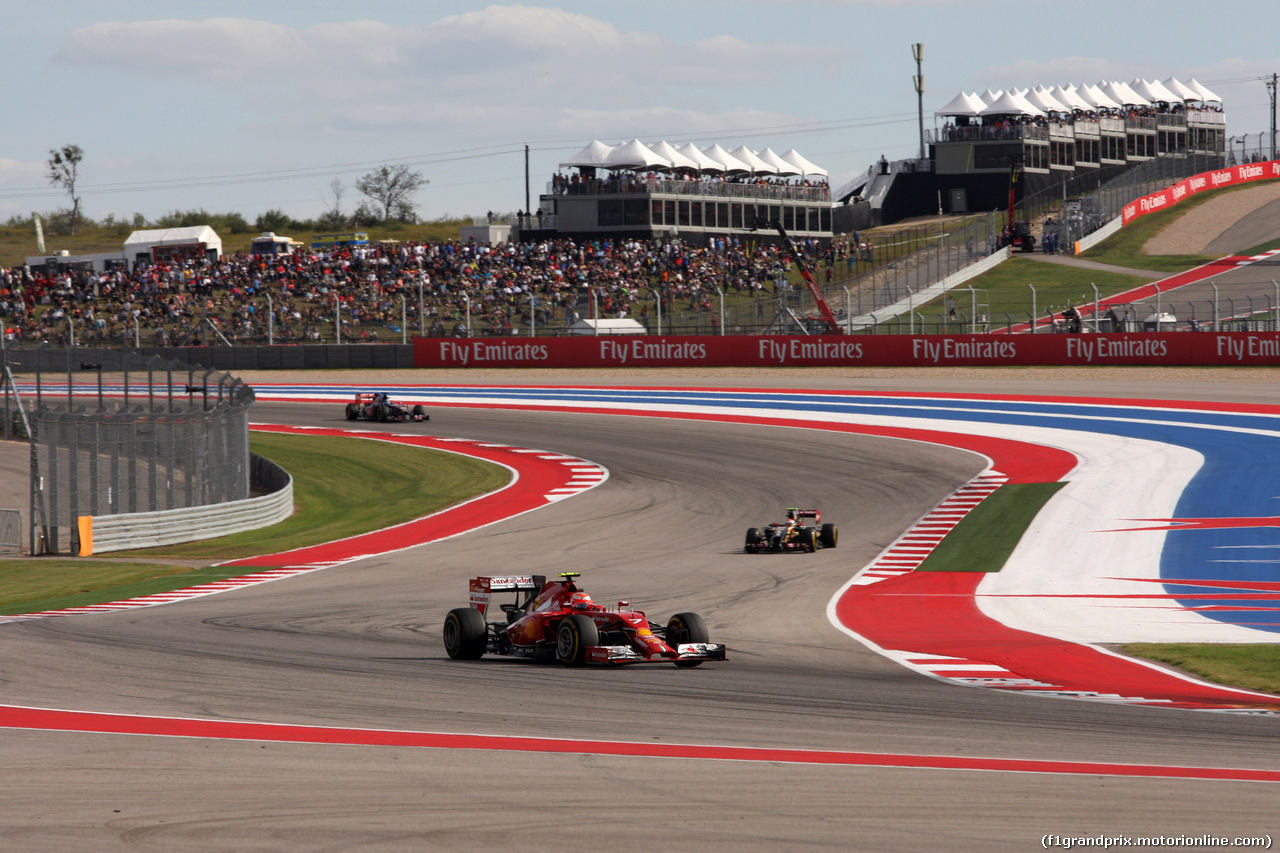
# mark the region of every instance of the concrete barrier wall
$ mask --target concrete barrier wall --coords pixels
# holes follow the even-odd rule
[[[1095,231],[1075,243],[1074,254],[1079,255],[1116,233],[1121,229],[1123,221],[1121,217],[1116,217],[1101,228]]]
[[[289,518],[293,511],[293,482],[287,471],[265,458],[251,453],[252,483],[272,491],[268,494],[235,502],[153,512],[90,517],[91,544],[85,541],[85,532],[81,534],[81,555],[173,544],[207,539],[272,525]]]

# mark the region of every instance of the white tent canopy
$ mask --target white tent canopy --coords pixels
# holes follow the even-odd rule
[[[1124,83],[1120,81],[1112,81],[1104,82],[1100,81],[1098,85],[1099,90],[1115,101],[1123,106],[1150,106],[1150,102],[1135,92]]]
[[[979,115],[986,105],[976,94],[968,94],[961,91],[945,106],[934,111],[934,115],[975,117]]]
[[[1085,84],[1077,90],[1082,98],[1094,108],[1119,108],[1121,105],[1113,99],[1095,87]]]
[[[645,145],[637,138],[632,141],[618,146],[610,152],[605,161],[605,167],[611,169],[638,169],[659,168],[668,169],[672,167],[670,161],[658,155]]]
[[[797,175],[801,173],[797,167],[787,162],[769,148],[765,148],[759,155],[760,159],[772,166],[774,170],[778,175],[785,176]]]
[[[601,167],[605,165],[606,159],[614,147],[593,139],[587,146],[567,160],[560,163],[560,167]]]
[[[710,158],[701,150],[691,142],[676,149],[676,151],[694,163],[696,168],[700,171],[723,171],[722,167],[717,162]]]
[[[1201,100],[1199,93],[1192,89],[1173,77],[1171,77],[1161,83],[1162,85],[1175,95],[1179,100],[1186,101],[1196,101]]]
[[[718,164],[718,171],[726,173],[750,173],[751,167],[739,160],[724,149],[717,143],[703,150],[704,154]]]
[[[1194,78],[1191,78],[1187,84],[1189,88],[1198,93],[1200,100],[1205,102],[1212,101],[1220,103],[1222,99],[1211,90],[1210,90]]]
[[[744,145],[730,152],[730,154],[749,166],[753,174],[776,174],[776,169],[762,159]]]
[[[827,171],[806,159],[793,148],[781,156],[768,147],[759,153],[742,145],[731,153],[717,143],[700,150],[693,142],[676,147],[664,140],[650,145],[635,139],[613,147],[595,139],[576,154],[560,163],[560,167],[601,168],[616,170],[667,170],[682,169],[713,173],[792,176],[801,175],[827,176]]]
[[[673,169],[680,169],[699,170],[698,164],[664,140],[650,146],[651,150],[657,155],[666,159],[670,162]]]
[[[1069,113],[1073,110],[1068,106],[1055,99],[1047,90],[1038,87],[1027,93],[1026,98],[1031,104],[1047,112]]]
[[[1082,98],[1074,86],[1069,86],[1065,87],[1055,87],[1049,91],[1052,96],[1060,102],[1074,110],[1076,109],[1086,111],[1094,110],[1094,106]]]
[[[796,167],[802,175],[815,175],[825,177],[829,176],[827,170],[815,164],[803,157],[796,149],[793,148],[779,156],[785,161]]]
[[[982,110],[981,115],[985,116],[1006,115],[1023,115],[1040,116],[1044,115],[1044,111],[1036,107],[1012,92],[1006,91],[989,104]]]
[[[1170,91],[1157,80],[1148,81],[1137,77],[1130,85],[1131,89],[1149,101],[1154,102],[1176,103],[1184,100]]]

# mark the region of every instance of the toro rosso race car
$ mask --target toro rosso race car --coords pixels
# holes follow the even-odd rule
[[[695,667],[707,660],[726,660],[726,646],[709,642],[705,622],[695,613],[677,613],[663,626],[650,622],[642,611],[632,609],[626,600],[609,609],[596,603],[574,583],[578,573],[568,572],[549,582],[542,576],[480,577],[470,580],[470,606],[451,610],[444,621],[443,638],[447,654],[454,660],[476,660],[486,653],[540,660],[558,660],[564,665],[670,663],[678,667]],[[514,602],[497,604],[498,614],[493,613],[492,597],[495,592],[514,592]]]
[[[410,408],[407,404],[397,402],[390,400],[388,394],[382,392],[356,393],[354,400],[346,404],[345,416],[347,420],[367,419],[380,422],[409,420],[416,421],[425,421],[429,418],[422,405],[414,405]]]
[[[750,527],[746,532],[744,550],[749,553],[768,551],[796,550],[813,552],[821,548],[836,548],[838,540],[838,529],[834,523],[821,524],[820,511],[787,508],[785,521],[771,523],[765,528]],[[811,518],[813,525],[805,524]]]

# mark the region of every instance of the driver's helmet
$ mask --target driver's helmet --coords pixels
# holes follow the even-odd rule
[[[570,607],[579,610],[588,610],[592,608],[593,602],[589,594],[579,591],[572,594],[569,601]]]

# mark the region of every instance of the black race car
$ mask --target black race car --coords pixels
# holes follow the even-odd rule
[[[821,524],[820,511],[787,508],[785,521],[772,523],[762,528],[752,527],[747,530],[744,549],[747,553],[759,553],[763,551],[777,551],[796,550],[813,552],[821,548],[836,548],[838,540],[838,530],[836,525],[831,523]],[[813,525],[805,524],[811,518]]]
[[[347,420],[367,419],[379,422],[398,421],[425,421],[430,419],[421,405],[409,405],[390,400],[389,395],[383,392],[356,393],[354,399],[346,405],[345,415]]]

